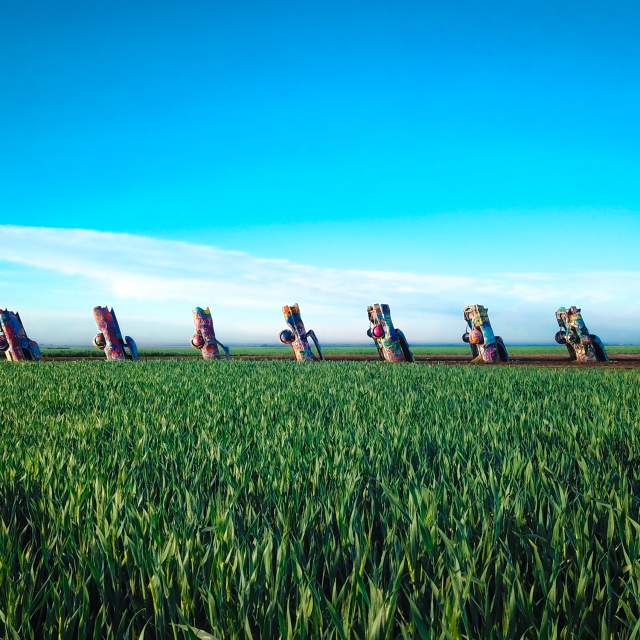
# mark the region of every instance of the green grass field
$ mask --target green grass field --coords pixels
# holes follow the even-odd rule
[[[231,346],[232,355],[245,356],[292,356],[291,347],[276,345],[274,346]],[[566,355],[566,347],[558,345],[526,345],[522,346],[509,346],[509,353],[514,356],[523,355],[555,355],[562,356]],[[103,354],[97,349],[89,347],[83,348],[74,347],[68,348],[60,348],[51,347],[42,349],[45,357],[89,357],[104,358]],[[196,359],[199,355],[195,349],[188,347],[157,347],[153,348],[140,348],[142,356],[156,356],[177,357],[190,356]],[[415,355],[469,355],[469,349],[465,344],[458,346],[416,346],[411,348]],[[360,345],[358,346],[331,346],[323,347],[323,354],[331,356],[377,355],[374,345]],[[606,347],[610,355],[625,354],[640,354],[640,345],[616,345]]]
[[[635,371],[392,366],[379,363],[325,363],[308,366],[285,362],[206,362],[197,361],[75,362],[0,367],[2,402],[0,438],[0,638],[58,637],[299,638],[458,638],[637,638],[640,627],[640,374]]]

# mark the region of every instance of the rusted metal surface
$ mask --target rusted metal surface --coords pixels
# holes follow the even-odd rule
[[[193,318],[195,331],[191,341],[193,347],[200,350],[204,360],[219,359],[222,357],[230,358],[230,350],[216,338],[211,311],[209,307],[206,308],[196,307],[193,312]]]
[[[123,338],[115,312],[112,308],[97,306],[93,308],[93,313],[99,332],[94,338],[93,343],[96,348],[103,350],[107,360],[114,361],[120,361],[128,359],[135,360],[139,359],[136,342],[129,335]]]
[[[7,309],[0,309],[0,351],[4,352],[5,356],[8,360],[13,362],[28,361],[39,361],[41,358],[41,353],[37,342],[29,338],[27,334],[21,319],[19,313],[10,311]]]
[[[366,333],[375,343],[380,359],[389,362],[413,362],[414,358],[403,332],[395,327],[391,318],[389,305],[382,303],[376,303],[367,307],[368,318],[370,326]]]
[[[556,319],[560,328],[555,337],[557,343],[566,345],[571,359],[581,363],[598,362],[608,362],[608,356],[604,345],[598,335],[590,334],[582,317],[581,309],[575,306],[569,308],[561,307],[556,312]]]
[[[506,347],[501,337],[494,334],[488,315],[488,309],[482,305],[474,304],[464,308],[464,318],[467,324],[467,329],[461,340],[469,344],[473,358],[471,362],[482,363],[491,363],[508,362],[509,356]]]
[[[283,312],[288,328],[280,332],[279,337],[280,341],[284,344],[288,344],[292,347],[296,360],[300,362],[319,360],[324,359],[320,345],[313,330],[306,330],[300,314],[299,304],[290,305],[283,306]],[[312,348],[312,342],[315,347],[315,354]]]

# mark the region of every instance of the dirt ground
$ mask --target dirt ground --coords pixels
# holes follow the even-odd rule
[[[605,368],[628,369],[640,368],[640,354],[614,354],[607,363],[578,363],[567,358],[553,355],[520,355],[512,357],[508,363],[500,363],[492,366],[531,366],[581,368]],[[435,364],[458,365],[470,363],[470,357],[462,355],[418,355],[414,358],[418,364]],[[329,355],[324,358],[328,361],[378,361],[377,357],[373,355]],[[231,358],[235,360],[291,360],[293,357],[282,355],[241,355]],[[157,356],[151,355],[141,356],[141,360],[192,360],[199,359],[199,355],[168,355]],[[44,357],[43,361],[50,361],[61,362],[79,360],[97,360],[101,358],[76,356],[56,356],[54,357]]]
[[[610,368],[640,368],[640,355],[634,354],[617,354],[610,358],[609,362],[601,363],[580,363],[571,360],[567,357],[563,357],[552,355],[520,355],[511,357],[509,363],[500,363],[496,366],[520,366],[525,365],[534,366],[578,368],[599,368],[603,367]],[[417,356],[416,361],[428,364],[460,364],[469,363],[470,359],[464,356],[451,356],[447,355],[437,356],[430,356]]]
[[[493,366],[520,366],[525,365],[534,366],[578,368],[597,368],[601,367],[614,368],[640,368],[640,355],[633,354],[617,354],[605,363],[579,363],[572,361],[567,357],[560,357],[552,355],[524,355],[512,357],[508,363],[500,363]],[[453,365],[470,364],[471,357],[460,355],[441,355],[415,355],[415,361],[419,364],[442,364]],[[376,356],[357,355],[337,356],[329,355],[324,358],[328,361],[378,361]],[[248,360],[285,360],[290,358],[275,356],[238,356],[237,359]]]

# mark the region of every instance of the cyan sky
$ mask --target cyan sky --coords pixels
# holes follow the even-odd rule
[[[4,3],[0,29],[0,215],[4,224],[114,231],[221,247],[323,268],[398,271],[425,274],[483,277],[498,273],[637,272],[640,229],[640,4],[633,2],[417,3],[366,2],[306,3],[254,2]],[[46,288],[51,274],[39,267],[23,277]],[[15,264],[5,255],[0,263],[0,281]]]

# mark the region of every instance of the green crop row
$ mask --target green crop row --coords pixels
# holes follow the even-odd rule
[[[640,376],[634,371],[392,366],[379,363],[335,363],[151,361],[138,363],[75,362],[0,367],[0,638],[155,637],[204,638],[414,638],[636,638],[640,628]]]

